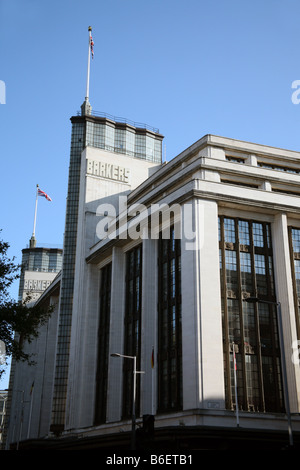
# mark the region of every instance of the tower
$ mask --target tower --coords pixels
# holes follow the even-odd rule
[[[90,237],[91,233],[95,234],[95,215],[87,216],[95,212],[95,205],[105,194],[110,195],[117,192],[123,183],[124,195],[148,177],[150,169],[161,164],[162,158],[162,143],[163,137],[158,130],[147,125],[111,116],[107,114],[93,112],[89,99],[89,86],[90,58],[93,52],[92,30],[89,26],[89,46],[87,80],[86,96],[81,108],[81,114],[71,117],[72,127],[65,226],[59,309],[59,321],[56,351],[56,364],[54,382],[51,431],[56,434],[61,433],[64,428],[66,420],[66,412],[70,366],[70,353],[72,330],[72,322],[74,327],[74,311],[78,308],[73,296],[78,294],[76,284],[76,272],[86,268],[79,265],[81,255],[87,251],[94,242]],[[124,164],[131,167],[131,171],[138,167],[133,178],[128,177],[126,181],[119,178],[118,170],[124,157]],[[93,194],[90,201],[88,194],[89,190]],[[89,223],[89,230],[85,229]]]

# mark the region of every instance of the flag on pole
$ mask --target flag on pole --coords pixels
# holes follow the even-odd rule
[[[236,357],[234,343],[233,344],[233,352],[234,364],[234,368],[236,372],[237,370]]]
[[[90,38],[90,44],[92,59],[94,56],[94,43],[91,35]]]
[[[234,371],[234,378],[235,396],[236,414],[236,418],[237,426],[239,426],[239,410],[238,399],[237,380],[237,366],[235,348],[235,344],[234,342],[232,343],[233,349],[233,353]]]
[[[44,197],[49,201],[53,201],[52,200],[49,196],[50,195],[48,195],[43,191],[39,189],[38,190],[38,195]]]

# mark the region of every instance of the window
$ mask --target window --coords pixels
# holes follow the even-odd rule
[[[294,299],[295,307],[296,318],[296,322],[297,334],[299,340],[300,338],[300,229],[289,227],[289,236],[290,244],[292,276],[293,280]]]
[[[130,356],[136,356],[137,371],[140,369],[141,335],[141,311],[142,289],[142,245],[139,245],[127,253],[126,278],[126,294],[125,317],[125,327],[124,350],[124,354]],[[123,418],[131,417],[132,413],[133,377],[133,360],[123,359]],[[140,377],[137,373],[136,382],[136,415],[138,416],[139,412],[140,394]]]
[[[175,239],[174,232],[174,226],[170,231],[170,239],[159,238],[159,274],[158,331],[158,407],[159,411],[165,411],[178,409],[182,409],[182,353],[181,322],[181,267],[180,240]]]
[[[222,216],[219,221],[220,272],[221,280],[222,314],[226,407],[230,409],[236,409],[233,364],[233,347],[236,353],[237,371],[238,406],[240,410],[252,411],[283,411],[283,403],[280,364],[280,356],[278,335],[276,306],[271,304],[257,303],[247,303],[242,300],[247,296],[255,296],[270,302],[275,302],[274,290],[272,248],[269,224],[226,217]]]
[[[98,364],[96,383],[96,399],[95,420],[95,424],[104,423],[106,419],[107,387],[108,371],[109,343],[110,310],[111,298],[111,262],[101,270],[100,302],[100,317],[98,335]]]

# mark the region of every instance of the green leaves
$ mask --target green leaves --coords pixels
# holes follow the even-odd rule
[[[24,301],[16,301],[10,298],[9,293],[9,288],[13,282],[20,277],[20,266],[15,264],[13,259],[9,259],[7,255],[9,244],[0,240],[0,339],[5,345],[6,353],[6,357],[13,356],[16,361],[26,361],[30,364],[32,364],[31,356],[25,352],[23,344],[32,342],[39,334],[39,328],[48,321],[50,315],[54,308],[48,305],[43,307],[39,305],[32,304],[28,306],[31,300],[29,295]],[[3,371],[4,370],[0,370],[0,376]]]

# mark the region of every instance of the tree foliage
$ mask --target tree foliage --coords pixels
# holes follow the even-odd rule
[[[28,295],[24,301],[18,301],[14,300],[10,297],[9,290],[13,282],[19,279],[22,266],[15,264],[15,258],[11,259],[6,255],[9,247],[9,243],[0,240],[0,341],[2,348],[0,359],[0,367],[2,364],[2,369],[0,369],[0,377],[4,370],[5,365],[9,356],[13,356],[15,360],[28,362],[29,364],[34,362],[29,354],[25,352],[24,347],[25,342],[29,343],[38,336],[40,327],[47,322],[52,309],[33,304],[29,304],[32,298]],[[5,350],[3,353],[3,344]]]

